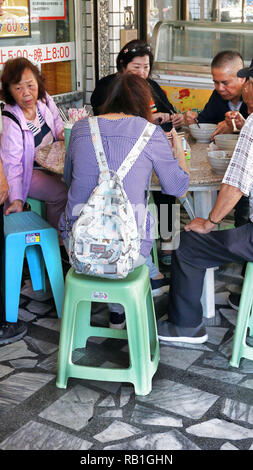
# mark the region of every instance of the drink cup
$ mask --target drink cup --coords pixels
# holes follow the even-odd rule
[[[67,150],[69,142],[71,132],[73,125],[72,123],[65,123],[64,128],[65,143],[65,147],[66,149]]]

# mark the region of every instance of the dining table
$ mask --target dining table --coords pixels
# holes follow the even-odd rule
[[[185,198],[178,198],[181,204],[185,207],[190,219],[197,217],[207,218],[209,213],[213,207],[222,181],[223,175],[217,174],[213,171],[207,160],[207,153],[208,143],[200,143],[195,141],[189,136],[186,137],[191,149],[191,157],[189,161],[190,180],[188,192]],[[36,160],[42,167],[60,175],[63,175],[65,156],[65,146],[64,141],[58,141],[40,149],[36,156]],[[210,319],[215,319],[215,301],[214,268],[208,268],[206,272],[201,301],[203,308],[203,316]],[[151,181],[150,192],[155,191],[161,191],[161,187],[157,175],[153,172]]]
[[[214,172],[207,159],[207,154],[209,143],[203,143],[197,142],[188,135],[187,140],[191,149],[191,158],[188,160],[189,164],[190,179],[188,192],[185,198],[178,198],[181,204],[185,207],[190,219],[197,217],[207,218],[214,205],[217,197],[217,192],[222,184],[223,175]],[[201,299],[203,311],[203,316],[210,319],[210,324],[215,318],[215,295],[214,272],[215,268],[210,268],[206,270],[205,279]],[[157,175],[153,172],[150,191],[161,191],[161,187]]]

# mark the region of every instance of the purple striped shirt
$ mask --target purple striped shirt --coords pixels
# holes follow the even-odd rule
[[[157,126],[156,130],[133,166],[123,181],[124,188],[131,203],[138,209],[138,215],[135,210],[138,226],[142,227],[142,219],[139,208],[145,207],[145,191],[150,180],[153,169],[160,180],[163,193],[181,197],[186,192],[189,182],[189,175],[179,167],[177,159],[174,158],[170,144],[161,128]],[[99,170],[91,137],[87,117],[83,120],[78,122],[73,126],[65,163],[64,178],[69,188],[67,205],[65,211],[66,215],[62,214],[59,223],[59,228],[64,240],[68,235],[66,224],[66,217],[69,222],[69,229],[73,225],[83,204],[87,201],[93,189],[98,183]],[[98,121],[103,145],[109,168],[113,171],[117,170],[139,137],[146,124],[146,120],[140,117],[132,117],[113,120],[98,117]],[[141,245],[141,254],[147,258],[153,245],[153,238],[149,227],[153,225],[152,216],[148,213],[146,228],[146,236]]]

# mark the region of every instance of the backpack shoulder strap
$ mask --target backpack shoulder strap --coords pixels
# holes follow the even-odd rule
[[[129,153],[128,154],[117,171],[117,174],[121,182],[136,161],[142,151],[147,144],[154,132],[156,128],[156,126],[148,121],[140,136]]]
[[[16,117],[15,115],[8,111],[3,110],[2,113],[2,115],[7,117],[11,119],[20,127],[21,131],[22,131],[21,125],[19,121]]]
[[[98,117],[94,116],[88,118],[92,140],[94,146],[97,162],[101,173],[102,172],[109,172],[108,164],[106,158],[103,146],[100,132],[97,118]]]

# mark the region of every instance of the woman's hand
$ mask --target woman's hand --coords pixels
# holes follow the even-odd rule
[[[175,114],[173,114],[171,118],[173,126],[173,127],[177,128],[183,126],[184,124],[184,118],[183,114],[179,113]]]
[[[155,113],[151,116],[153,116],[153,123],[159,125],[163,124],[167,122],[172,122],[172,126],[176,128],[181,126],[184,125],[184,117],[182,114],[178,113],[179,114],[174,113],[170,114],[171,113],[164,113],[158,112],[160,113]]]
[[[171,115],[168,113],[156,112],[158,113],[153,113],[152,116],[153,123],[157,125],[160,125],[171,121]]]
[[[23,201],[21,200],[14,200],[9,206],[7,210],[5,211],[5,215],[9,215],[11,213],[22,212],[23,210]]]
[[[0,205],[2,205],[5,201],[7,199],[8,195],[9,186],[5,176],[3,172],[2,172],[0,180]]]
[[[168,137],[172,147],[174,156],[177,158],[178,158],[183,155],[184,157],[184,152],[183,148],[182,141],[181,137],[179,137],[175,129],[173,128],[170,132],[166,133],[167,137]]]
[[[65,140],[64,132],[64,128],[58,135],[58,140],[60,141],[63,140],[61,141]]]

